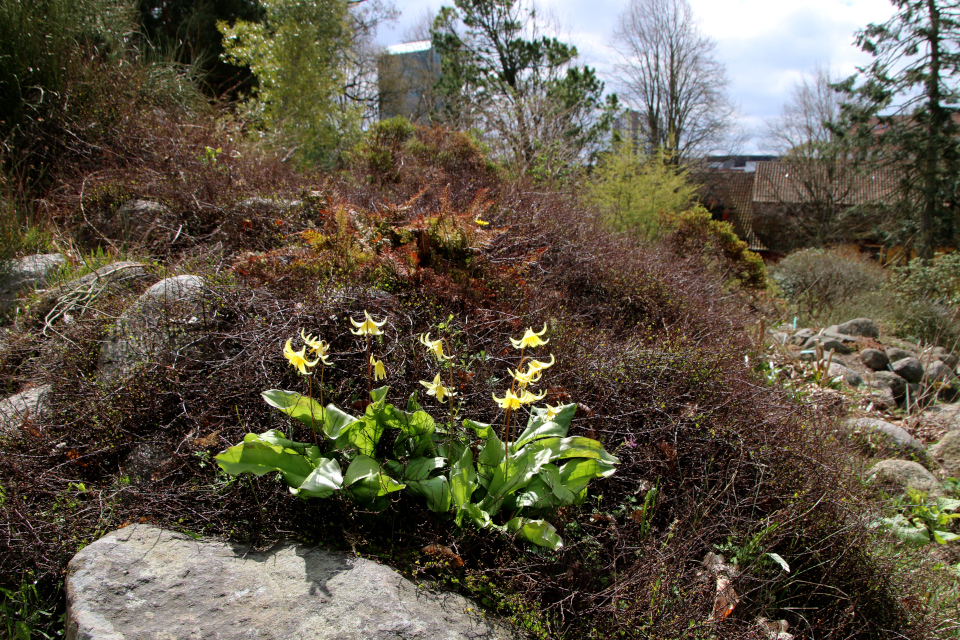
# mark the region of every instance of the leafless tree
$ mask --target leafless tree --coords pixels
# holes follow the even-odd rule
[[[716,59],[716,43],[700,31],[688,0],[630,0],[613,35],[621,60],[617,67],[624,101],[640,113],[642,136],[648,152],[662,149],[678,161],[690,159],[721,147],[732,128],[735,110],[726,93],[728,82],[725,66]]]
[[[828,66],[820,65],[810,74],[806,74],[793,88],[790,99],[782,108],[780,115],[768,121],[765,128],[765,142],[770,150],[793,159],[822,156],[831,153],[838,143],[837,138],[830,126],[839,120],[844,95],[830,87],[840,79],[833,78]]]

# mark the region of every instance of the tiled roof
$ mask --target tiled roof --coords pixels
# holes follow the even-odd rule
[[[852,167],[839,166],[832,175],[822,166],[776,162],[758,162],[752,193],[752,202],[794,204],[814,199],[828,197],[841,204],[850,206],[873,203],[891,203],[895,200],[900,174],[890,169],[878,169],[863,173],[855,172]]]
[[[755,252],[767,249],[753,231],[751,221],[753,212],[752,193],[754,186],[754,172],[722,170],[707,170],[692,174],[692,180],[702,185],[699,191],[702,201],[715,201],[723,208],[731,210],[731,222],[738,236],[748,243],[748,247]]]

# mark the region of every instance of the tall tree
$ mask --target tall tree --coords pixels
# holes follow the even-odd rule
[[[953,228],[958,204],[958,174],[960,170],[960,132],[956,119],[958,96],[957,83],[960,72],[960,4],[955,0],[892,0],[897,12],[884,24],[871,24],[857,35],[857,44],[875,59],[839,86],[859,97],[859,103],[844,106],[844,113],[855,128],[858,139],[877,163],[896,165],[905,174],[901,186],[907,203],[916,203],[921,254],[930,258],[938,243],[955,241]]]
[[[724,65],[716,59],[716,42],[701,33],[687,0],[631,0],[621,16],[614,37],[622,60],[617,67],[621,79],[624,101],[640,113],[646,152],[663,149],[667,156],[679,162],[715,149],[723,142],[731,129],[735,111],[726,94],[728,81]]]
[[[487,142],[524,172],[541,172],[554,176],[569,168],[591,145],[599,143],[603,131],[609,124],[610,114],[603,109],[603,85],[592,68],[575,64],[577,48],[553,37],[533,5],[517,0],[455,0],[455,6],[442,8],[432,28],[432,40],[442,59],[441,93],[445,102],[445,116],[456,125],[478,128],[488,134]]]

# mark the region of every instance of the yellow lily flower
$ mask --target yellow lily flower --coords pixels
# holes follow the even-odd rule
[[[489,222],[478,218],[474,221],[477,225],[482,226],[486,226],[490,224]]]
[[[435,396],[441,404],[447,396],[452,397],[458,394],[448,389],[441,383],[440,374],[438,373],[435,377],[432,383],[421,380],[420,383],[428,389],[427,394]]]
[[[546,331],[546,322],[543,328],[540,332],[533,332],[532,328],[528,328],[522,338],[518,340],[511,338],[509,339],[515,348],[521,349],[539,346],[547,344],[550,339],[542,340],[541,337]]]
[[[521,399],[508,390],[503,398],[497,398],[495,394],[492,394],[494,400],[501,408],[506,410],[515,409],[519,409],[522,405]]]
[[[508,370],[511,376],[515,379],[522,389],[529,385],[529,384],[537,382],[541,376],[540,370],[529,370],[524,372]]]
[[[427,347],[428,351],[434,354],[439,359],[449,360],[453,357],[443,355],[443,348],[442,339],[434,340],[430,340],[430,333],[419,335],[419,340],[423,345]]]
[[[331,366],[331,364],[328,360],[329,356],[329,344],[324,341],[319,339],[319,337],[315,337],[311,334],[305,334],[302,328],[300,334],[301,338],[312,354],[316,355],[324,365]]]
[[[373,365],[373,374],[374,380],[381,380],[386,378],[386,374],[384,364],[381,360],[376,360],[371,354],[370,359],[370,364]]]
[[[305,358],[305,347],[298,351],[293,351],[291,344],[291,339],[288,339],[283,349],[283,354],[291,365],[298,370],[301,375],[308,375],[307,369],[315,366],[320,361],[318,359],[311,362]]]
[[[528,371],[532,372],[537,371],[538,372],[550,367],[555,363],[555,357],[551,353],[549,362],[535,360],[531,360],[527,363]]]
[[[386,319],[380,322],[376,322],[365,309],[364,314],[365,319],[362,323],[355,321],[351,316],[350,321],[357,330],[350,330],[355,335],[381,335],[383,332],[379,329],[386,323]]]
[[[523,389],[519,400],[521,404],[530,404],[542,400],[546,395],[546,391],[544,391],[539,394],[534,394],[527,390]]]
[[[543,422],[551,421],[558,415],[562,405],[558,404],[557,406],[547,405],[546,410],[542,415]]]

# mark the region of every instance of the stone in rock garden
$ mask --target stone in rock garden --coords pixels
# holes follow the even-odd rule
[[[936,382],[953,380],[956,376],[954,371],[946,364],[940,360],[932,360],[929,364],[924,367],[924,372],[928,381]]]
[[[837,363],[831,363],[828,375],[831,379],[840,376],[846,384],[853,387],[857,387],[863,384],[863,379],[857,372]]]
[[[843,333],[837,331],[833,331],[829,328],[821,334],[826,338],[834,339],[846,343],[855,343],[859,341],[859,337]]]
[[[877,349],[868,348],[861,351],[859,355],[862,363],[869,368],[875,371],[882,370],[886,370],[889,360],[888,356],[884,352]]]
[[[455,593],[433,593],[414,584],[386,566],[373,561],[293,543],[282,543],[265,552],[251,552],[245,546],[193,538],[147,525],[133,525],[107,535],[79,551],[68,564],[66,580],[66,639],[153,640],[177,638],[216,638],[220,640],[468,640],[520,640],[522,634],[483,614],[477,604]]]
[[[837,332],[839,333],[872,338],[878,338],[880,334],[878,325],[872,320],[868,318],[856,318],[840,324],[837,328]]]
[[[879,462],[867,471],[868,482],[880,484],[897,493],[903,492],[909,487],[926,493],[932,496],[937,496],[942,494],[940,483],[933,474],[917,462],[905,460],[884,460]]]
[[[897,403],[892,391],[888,386],[880,386],[869,389],[865,397],[868,402],[872,403],[874,408],[881,410],[892,409],[896,407]]]
[[[153,285],[135,302],[122,313],[101,347],[99,366],[100,374],[107,380],[115,380],[129,375],[140,365],[157,360],[168,360],[185,355],[182,351],[198,340],[198,335],[214,315],[214,309],[206,307],[204,297],[205,283],[202,277],[191,275],[182,275],[165,279]]]
[[[124,243],[170,245],[182,232],[182,227],[167,207],[155,201],[140,199],[131,199],[103,217],[97,226],[100,233],[107,238]]]
[[[878,371],[873,374],[874,381],[890,388],[893,393],[894,397],[898,400],[905,396],[907,387],[907,382],[901,377],[895,373],[888,371]]]
[[[790,343],[794,345],[801,346],[807,342],[811,338],[816,335],[816,332],[808,328],[797,330],[790,339]]]
[[[923,380],[924,370],[923,366],[919,359],[912,357],[907,357],[902,359],[892,362],[890,366],[894,373],[911,383],[918,383]]]
[[[37,419],[45,413],[49,407],[50,385],[43,385],[29,389],[0,401],[0,432],[16,430],[26,421]]]
[[[871,418],[860,418],[847,421],[848,427],[856,434],[867,436],[875,434],[887,440],[884,447],[922,454],[924,450],[922,443],[901,427],[882,420]]]
[[[44,295],[39,307],[42,314],[49,317],[50,322],[60,319],[66,320],[83,314],[86,306],[107,292],[115,292],[124,287],[140,286],[150,277],[146,266],[138,262],[122,261],[104,266],[93,272],[48,290]]]
[[[920,423],[930,428],[945,430],[949,430],[960,429],[960,404],[938,404],[929,407],[920,414]]]
[[[933,357],[947,365],[951,369],[955,370],[960,362],[960,358],[942,347],[933,347],[932,353]]]
[[[246,215],[258,213],[272,215],[280,215],[302,207],[304,203],[300,200],[275,200],[259,197],[252,197],[235,204],[235,211]]]
[[[960,430],[955,429],[945,434],[940,441],[930,447],[929,452],[929,456],[943,467],[949,476],[960,477]]]
[[[14,260],[9,261],[0,266],[0,313],[6,313],[15,307],[18,301],[20,292],[29,287],[39,287],[47,285],[49,276],[67,262],[62,254],[38,254]]]
[[[887,347],[886,353],[890,361],[893,362],[907,358],[916,357],[915,353],[899,347]]]
[[[806,341],[803,346],[803,350],[815,349],[818,343],[822,346],[824,353],[824,357],[832,348],[836,353],[843,354],[848,354],[852,351],[848,346],[841,341],[834,338],[830,338],[825,336],[814,336]]]

